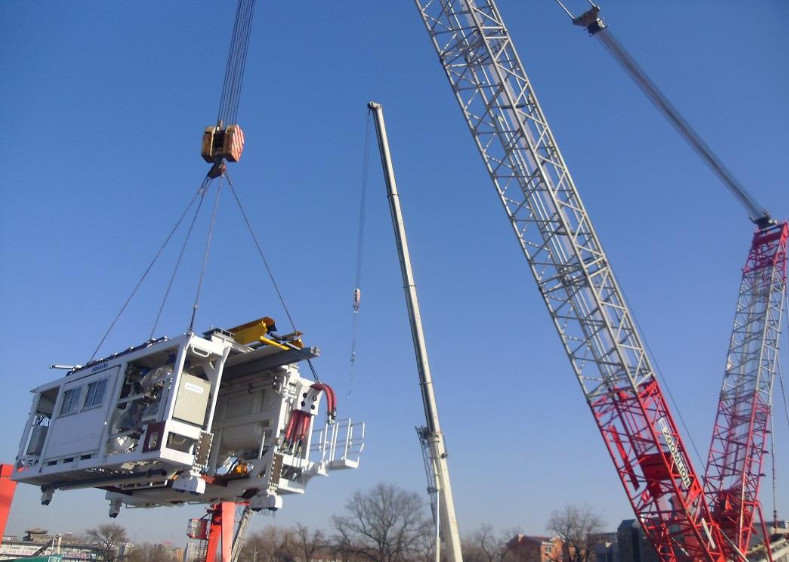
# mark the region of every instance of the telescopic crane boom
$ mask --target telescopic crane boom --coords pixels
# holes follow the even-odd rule
[[[407,304],[410,324],[417,363],[420,387],[427,425],[420,433],[420,439],[427,443],[430,453],[438,497],[438,505],[434,515],[438,520],[446,546],[446,557],[449,562],[462,562],[461,545],[449,475],[446,447],[440,425],[425,341],[415,283],[410,260],[410,256],[389,147],[381,103],[371,102],[367,105],[374,116],[381,160],[386,184],[392,222],[394,229]],[[436,560],[441,560],[437,543]]]
[[[615,277],[536,98],[507,29],[493,0],[415,0],[444,70],[535,279],[632,506],[647,536],[664,561],[689,560],[724,561],[723,536],[711,516],[698,474],[693,467]]]

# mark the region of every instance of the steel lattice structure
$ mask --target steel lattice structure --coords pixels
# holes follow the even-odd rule
[[[455,95],[526,258],[633,507],[648,537],[664,560],[723,560],[720,531],[711,518],[699,479],[687,454],[616,280],[519,59],[507,29],[493,0],[415,0]]]
[[[743,273],[739,296],[704,482],[708,502],[724,533],[744,552],[749,547],[756,511],[763,524],[758,496],[772,404],[771,400],[774,377],[777,368],[781,322],[786,290],[787,244],[789,225],[782,223],[756,231]]]

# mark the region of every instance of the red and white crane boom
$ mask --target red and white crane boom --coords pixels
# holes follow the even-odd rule
[[[738,301],[704,480],[704,490],[714,518],[727,538],[725,548],[729,558],[741,557],[750,548],[755,512],[759,512],[762,536],[769,543],[758,497],[772,405],[772,387],[777,366],[782,313],[785,302],[787,259],[787,223],[775,221],[728,169],[708,145],[615,38],[600,17],[600,8],[596,5],[576,18],[557,0],[576,25],[584,26],[591,36],[599,38],[613,58],[620,64],[653,104],[660,111],[743,206],[752,222],[757,226],[743,272]],[[768,543],[766,552],[771,556]]]
[[[634,510],[643,528],[663,560],[724,560],[722,535],[711,517],[698,475],[694,470],[629,311],[604,252],[533,91],[507,29],[493,0],[414,0],[521,247]]]
[[[768,535],[759,500],[759,492],[772,408],[772,389],[778,362],[782,313],[785,305],[787,262],[787,240],[789,236],[789,225],[785,222],[756,230],[743,273],[737,306],[704,481],[705,492],[714,517],[724,532],[740,552],[748,551],[757,511],[762,527],[762,533],[766,543]]]

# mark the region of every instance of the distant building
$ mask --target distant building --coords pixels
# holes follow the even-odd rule
[[[58,534],[50,535],[44,529],[32,529],[27,531],[25,536],[20,539],[14,536],[3,536],[3,541],[0,547],[0,560],[13,560],[21,558],[40,557],[59,557],[65,562],[104,561],[104,552],[92,545],[81,543]]]
[[[529,536],[518,534],[506,544],[508,553],[506,559],[521,562],[559,562],[563,560],[563,543],[560,537]]]
[[[645,535],[638,521],[633,519],[630,519],[622,521],[617,530],[618,562],[660,562],[658,555]]]
[[[619,554],[618,533],[614,532],[608,532],[606,533],[598,533],[594,535],[595,542],[594,543],[592,560],[595,562],[620,562]]]
[[[205,560],[207,541],[192,541],[190,540],[185,547],[182,558],[183,562],[193,562],[197,560]]]

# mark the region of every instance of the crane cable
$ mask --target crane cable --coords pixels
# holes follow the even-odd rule
[[[680,407],[675,399],[670,387],[668,379],[662,371],[657,359],[652,350],[647,339],[644,339],[643,344],[653,366],[655,378],[665,390],[673,409],[673,413],[679,420],[681,425],[695,455],[697,463],[703,464],[704,460],[702,457],[693,437],[693,433],[689,429]],[[629,309],[632,320],[640,334],[644,334],[645,332],[636,315],[623,289],[620,287],[625,306]]]
[[[195,224],[204,200],[206,191],[210,184],[212,179],[207,175],[198,193],[200,197],[197,208],[193,216],[179,254],[175,264],[156,317],[149,335],[149,339],[153,339],[155,331],[157,327],[176,277],[178,271],[184,255]]]
[[[353,295],[353,311],[350,364],[350,379],[351,385],[353,380],[353,369],[355,365],[358,333],[363,257],[364,249],[364,240],[366,216],[366,203],[368,188],[368,182],[370,155],[370,141],[372,125],[371,112],[367,111],[363,153],[362,174],[362,180],[358,224],[356,256],[356,264]]]
[[[245,223],[274,289],[291,326],[292,331],[297,331],[295,322],[273,273],[273,271],[266,257],[259,239],[254,230],[238,194],[229,175],[225,170],[224,177],[227,179],[228,185]],[[315,380],[320,382],[317,372],[311,360],[306,360]]]
[[[554,1],[569,15],[574,24],[585,27],[591,36],[599,37],[607,51],[624,69],[653,104],[677,130],[745,208],[751,221],[761,229],[765,228],[775,223],[766,209],[760,206],[717,156],[666,97],[633,58],[616,39],[599,16],[600,8],[590,0],[591,9],[576,17],[559,0]]]
[[[91,356],[88,362],[92,362],[95,358],[99,350],[141,286],[180,226],[190,209],[198,198],[202,195],[210,182],[210,179],[207,175],[200,187],[189,202],[151,261],[114,318],[108,327]]]
[[[226,67],[217,121],[225,125],[236,123],[236,121],[248,50],[251,25],[255,7],[255,0],[239,0],[237,7],[232,36]]]
[[[236,122],[248,50],[251,27],[255,6],[255,0],[238,0],[230,46],[226,66],[217,119],[221,126]],[[192,220],[151,330],[149,338],[152,339],[174,282],[206,193],[213,179],[217,177],[227,177],[224,159],[219,159],[212,167],[184,211],[150,263],[100,340],[89,361],[93,361],[101,347],[120,318],[181,224],[195,201],[199,198],[199,203]],[[221,191],[221,180],[220,180],[205,249],[188,331],[193,330],[196,319],[205,272],[216,220]],[[264,262],[292,326],[293,322],[264,257]],[[230,186],[251,232],[251,227],[234,189]],[[253,232],[252,236],[262,257],[262,251]],[[311,363],[309,364],[317,381],[317,375]]]
[[[216,220],[220,199],[222,187],[221,176],[220,178],[213,210],[202,261],[201,268],[196,291],[192,314],[189,326],[188,332],[193,332],[195,322],[200,300],[201,293],[211,245],[215,228]]]
[[[773,513],[773,521],[778,522],[777,491],[776,461],[775,440],[775,434],[774,421],[775,417],[773,404],[770,409],[773,410],[773,414],[770,418],[771,426],[771,448],[772,460],[771,465]],[[777,358],[777,370],[786,421],[787,430],[789,430],[789,404],[787,401],[787,395],[780,360],[780,353]],[[789,309],[784,305],[784,315],[785,325],[789,326]],[[787,334],[787,340],[789,340],[789,334]],[[784,296],[785,300],[789,295]]]

